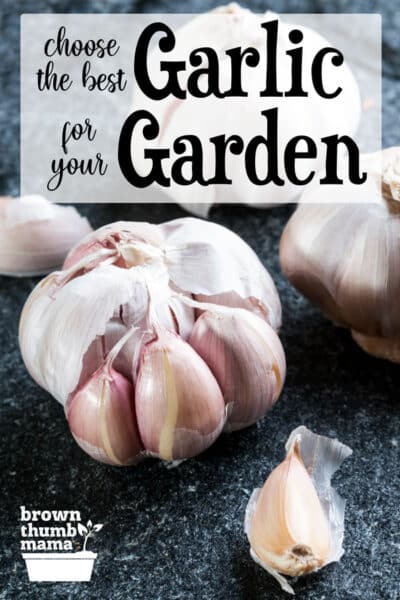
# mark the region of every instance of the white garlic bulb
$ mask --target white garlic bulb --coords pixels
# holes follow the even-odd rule
[[[215,149],[209,141],[214,136],[236,134],[246,142],[259,135],[265,135],[266,121],[261,115],[262,111],[279,108],[278,164],[282,164],[286,143],[296,135],[307,135],[316,141],[319,150],[316,158],[305,161],[305,165],[299,165],[299,177],[307,176],[311,169],[317,171],[322,167],[324,159],[322,137],[334,134],[352,136],[357,129],[361,113],[361,105],[358,85],[348,65],[344,63],[339,69],[325,69],[326,89],[336,89],[339,84],[343,90],[337,97],[327,100],[319,96],[311,81],[311,62],[318,51],[330,45],[316,30],[281,21],[276,13],[269,12],[258,14],[232,3],[195,17],[175,32],[176,46],[167,54],[161,52],[157,45],[149,54],[147,64],[154,86],[162,88],[165,84],[165,73],[159,69],[160,60],[187,61],[191,51],[197,48],[207,46],[215,50],[218,57],[219,89],[230,90],[233,77],[231,60],[225,50],[233,48],[254,48],[260,53],[260,62],[257,68],[242,68],[242,87],[248,94],[247,98],[231,97],[216,98],[212,96],[197,98],[189,94],[182,100],[171,95],[161,100],[150,100],[139,87],[134,89],[133,110],[147,110],[156,118],[161,131],[155,140],[144,140],[138,135],[131,147],[136,170],[143,175],[148,174],[150,161],[144,157],[144,149],[173,148],[176,138],[190,133],[201,140],[204,151],[202,170],[206,179],[215,176]],[[192,183],[190,187],[191,203],[187,202],[187,186],[175,184],[172,177],[169,187],[161,188],[175,201],[197,216],[206,217],[212,204],[233,203],[245,203],[261,207],[293,201],[303,190],[288,181],[282,187],[271,182],[266,185],[252,185],[249,181],[242,156],[226,151],[225,162],[227,176],[232,179],[232,184],[204,185]],[[280,90],[289,90],[291,86],[291,61],[285,52],[295,47],[289,40],[289,32],[294,28],[300,30],[303,36],[303,87],[308,93],[308,97],[263,97],[259,95],[265,86],[266,54],[266,32],[260,24],[279,19],[279,32],[277,48],[278,82]],[[199,56],[200,65],[195,68],[204,68],[204,74],[199,76],[199,88],[208,88],[207,77],[208,59]],[[187,81],[194,68],[188,67],[178,75],[180,87],[187,91]],[[172,150],[169,156],[162,159],[165,176],[170,177],[174,156]],[[258,173],[265,173],[265,154],[259,153],[256,162]]]
[[[342,545],[344,533],[344,502],[330,485],[331,478],[345,458],[351,455],[351,449],[336,440],[317,435],[302,426],[292,432],[286,444],[287,455],[283,462],[272,471],[262,488],[254,490],[246,509],[245,530],[249,540],[253,559],[275,577],[285,591],[294,594],[293,590],[283,575],[287,575],[293,577],[306,574],[319,569],[329,563],[339,560],[343,553]]]
[[[0,237],[2,241],[0,252],[0,275],[21,276],[36,275],[49,272],[61,266],[69,250],[82,238],[92,230],[86,218],[81,217],[74,207],[56,205],[51,203],[41,196],[32,195],[19,198],[4,197],[0,198]]]
[[[367,182],[359,192],[348,185],[336,186],[329,191],[313,186],[305,191],[302,199],[305,203],[300,205],[286,226],[281,239],[280,256],[283,271],[291,283],[308,298],[319,306],[334,322],[351,329],[353,337],[362,348],[371,354],[400,363],[400,312],[398,306],[400,290],[400,271],[398,267],[400,252],[400,148],[389,148],[380,153],[364,156],[362,165],[368,174]],[[350,201],[357,193],[364,203],[343,202],[347,197]]]
[[[93,457],[114,464],[132,464],[145,454],[171,460],[189,458],[206,449],[221,432],[230,413],[228,429],[237,429],[249,425],[264,415],[280,394],[285,374],[285,357],[276,332],[281,322],[281,305],[273,281],[250,247],[234,233],[213,223],[187,218],[157,226],[146,223],[119,222],[108,225],[90,234],[70,251],[62,271],[52,273],[33,290],[24,307],[20,322],[20,347],[25,364],[34,379],[64,405],[71,430],[81,447]],[[200,324],[195,335],[196,322],[205,323],[211,311],[234,326],[239,317],[240,348],[234,348],[235,340],[224,337],[225,349],[220,358],[223,372],[218,370],[214,349],[209,355]],[[234,362],[244,352],[252,352],[251,376],[243,376],[237,394],[232,394],[226,379]]]

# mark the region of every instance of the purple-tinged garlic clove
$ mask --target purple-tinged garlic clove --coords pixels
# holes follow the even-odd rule
[[[270,410],[278,398],[282,389],[286,372],[285,354],[277,334],[264,320],[244,309],[234,309],[221,312],[208,310],[199,317],[194,326],[189,342],[210,368],[218,382],[229,410],[225,429],[230,431],[244,428],[256,422]]]
[[[105,365],[99,369],[81,389],[71,398],[66,411],[68,421],[71,432],[79,446],[94,459],[117,466],[131,465],[137,463],[140,458],[143,448],[138,431],[134,407],[134,391],[132,383],[125,377],[113,368]]]
[[[189,458],[200,453],[211,445],[221,432],[225,421],[225,407],[223,397],[216,381],[209,368],[190,346],[176,335],[165,330],[157,333],[156,339],[148,343],[143,350],[136,387],[135,404],[139,430],[145,448],[150,454],[169,461]]]
[[[254,297],[247,298],[243,298],[234,292],[226,292],[221,294],[209,295],[198,294],[194,296],[195,301],[202,303],[208,303],[233,308],[242,308],[254,313],[255,314],[269,323],[269,313],[266,308],[266,304]],[[199,317],[203,312],[199,307],[196,311]]]

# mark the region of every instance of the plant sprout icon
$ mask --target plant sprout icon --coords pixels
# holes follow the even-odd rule
[[[103,524],[97,524],[93,525],[92,521],[88,520],[86,527],[82,523],[78,523],[77,526],[78,532],[80,536],[84,537],[84,542],[82,551],[85,552],[88,539],[103,528]]]

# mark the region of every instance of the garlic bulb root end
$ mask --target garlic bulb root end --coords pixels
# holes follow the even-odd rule
[[[374,336],[368,336],[353,330],[351,332],[354,340],[364,351],[373,356],[391,361],[395,363],[400,363],[400,338],[389,338]]]

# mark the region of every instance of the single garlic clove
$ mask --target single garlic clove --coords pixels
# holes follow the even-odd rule
[[[136,387],[136,411],[139,430],[145,448],[150,454],[166,460],[179,460],[195,456],[210,446],[219,435],[223,427],[225,419],[225,410],[224,401],[216,380],[206,364],[189,345],[173,333],[164,330],[157,332],[157,338],[145,346],[141,357],[140,366]]]
[[[225,429],[231,431],[246,427],[256,422],[270,410],[281,392],[286,372],[286,365],[284,351],[276,333],[264,320],[244,309],[229,309],[222,312],[206,310],[196,321],[189,340],[191,345],[207,364],[215,376],[223,393],[225,402],[229,407],[227,423]]]
[[[134,406],[134,391],[131,382],[112,367],[103,366],[90,379],[71,399],[66,410],[67,417],[72,435],[82,449],[95,459],[110,464],[120,466],[133,464],[137,463],[143,450],[137,427]]]
[[[0,256],[0,274],[15,276],[24,276],[42,274],[53,270],[61,266],[67,253],[78,241],[92,230],[86,218],[81,217],[74,207],[55,205],[40,196],[33,195],[19,198],[0,197],[0,237],[2,241]]]
[[[327,559],[330,544],[328,524],[314,486],[303,464],[297,441],[284,461],[271,472],[258,497],[250,531],[250,542],[253,550],[261,560],[280,572],[294,577],[320,568]]]
[[[283,462],[272,471],[262,488],[254,490],[246,510],[245,528],[250,544],[252,557],[279,581],[283,589],[290,593],[294,593],[291,587],[282,575],[297,576],[306,574],[319,569],[330,562],[339,560],[343,553],[342,545],[343,537],[344,503],[330,485],[331,477],[345,458],[351,454],[351,450],[336,440],[317,435],[303,427],[298,427],[291,435],[286,445],[287,455]]]

